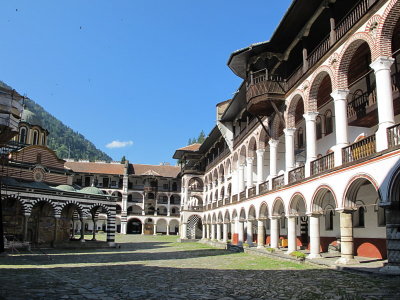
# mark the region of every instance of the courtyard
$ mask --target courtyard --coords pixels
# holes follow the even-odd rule
[[[397,299],[400,290],[398,277],[378,276],[336,271],[322,267],[255,256],[243,253],[234,253],[224,250],[211,248],[207,245],[196,243],[176,243],[176,236],[117,235],[116,240],[120,247],[115,249],[98,249],[62,250],[47,249],[16,253],[0,257],[0,299],[222,299],[381,299]]]

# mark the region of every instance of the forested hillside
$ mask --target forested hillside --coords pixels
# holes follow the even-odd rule
[[[111,161],[112,159],[107,154],[96,148],[94,144],[88,140],[81,134],[74,131],[50,114],[39,105],[30,99],[26,99],[25,102],[26,108],[35,114],[37,118],[41,121],[42,126],[49,131],[48,147],[55,151],[60,158],[83,159],[94,161],[95,160],[102,160]]]

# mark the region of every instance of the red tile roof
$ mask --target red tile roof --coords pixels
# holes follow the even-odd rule
[[[185,147],[180,148],[177,150],[190,151],[196,151],[200,148],[201,144],[199,143],[196,143],[189,145]]]

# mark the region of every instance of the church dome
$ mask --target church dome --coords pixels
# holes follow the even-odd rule
[[[57,189],[69,192],[76,192],[75,188],[71,187],[73,186],[65,185],[60,185],[56,187]]]
[[[79,192],[84,193],[93,194],[104,195],[104,193],[99,189],[95,187],[86,187],[80,190],[79,191]]]

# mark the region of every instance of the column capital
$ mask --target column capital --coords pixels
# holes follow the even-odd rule
[[[286,128],[283,130],[285,134],[285,136],[293,136],[296,131],[296,128]]]
[[[395,59],[391,57],[386,57],[382,56],[380,57],[379,57],[369,65],[374,70],[374,72],[378,72],[382,70],[390,70],[391,67],[395,60]]]
[[[247,157],[246,160],[246,162],[252,164],[254,160],[254,158],[252,157]]]
[[[279,143],[279,140],[271,139],[270,139],[268,143],[269,143],[270,147],[277,147]]]
[[[330,94],[334,101],[347,100],[347,97],[350,91],[347,89],[342,89],[338,90],[335,90]]]
[[[245,166],[244,164],[239,164],[238,167],[239,170],[243,170]]]
[[[303,115],[303,116],[307,123],[308,120],[309,121],[315,122],[316,119],[319,114],[318,112],[308,112],[304,114]]]
[[[263,155],[264,154],[266,150],[264,149],[257,149],[256,152],[257,155]]]
[[[310,212],[305,214],[307,215],[305,216],[310,217],[318,217],[322,216],[322,213],[320,212]]]

